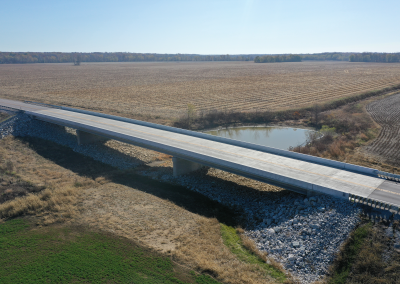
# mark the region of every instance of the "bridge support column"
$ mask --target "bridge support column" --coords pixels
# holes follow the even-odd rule
[[[203,165],[193,162],[179,158],[175,157],[172,158],[173,162],[173,176],[176,176],[174,177],[181,175],[191,172],[195,171],[203,167]]]
[[[100,141],[106,141],[110,139],[104,137],[86,132],[79,130],[76,131],[77,135],[78,145],[87,144]]]

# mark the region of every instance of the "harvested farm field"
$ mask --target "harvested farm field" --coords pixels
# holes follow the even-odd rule
[[[252,62],[190,62],[94,63],[77,66],[70,64],[26,64],[0,65],[0,97],[17,100],[30,100],[82,108],[146,120],[151,119],[164,119],[168,121],[178,118],[187,111],[188,104],[193,104],[200,115],[214,110],[225,111],[241,111],[245,112],[290,109],[317,103],[322,103],[341,98],[400,84],[400,64],[333,62],[326,61],[271,64],[256,64]]]
[[[400,126],[399,128],[400,120],[400,93],[395,95],[389,96],[383,99],[375,101],[367,105],[366,109],[376,122],[382,127],[378,137],[369,145],[365,149],[370,153],[385,161],[396,165],[400,165]]]

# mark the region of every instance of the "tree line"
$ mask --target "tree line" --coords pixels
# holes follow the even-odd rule
[[[364,52],[366,53],[351,54],[349,60],[351,62],[376,62],[389,63],[393,63],[400,62],[400,53],[370,53]]]
[[[266,63],[285,62],[300,62],[302,61],[302,57],[299,55],[294,55],[290,54],[292,55],[276,55],[256,56],[254,60],[255,63]]]
[[[56,52],[0,52],[0,64],[27,63],[74,63],[78,65],[82,62],[152,62],[175,61],[253,61],[257,63],[280,62],[298,62],[310,60],[327,61],[373,62],[385,62],[387,63],[400,62],[400,53],[359,53],[331,52],[311,54],[270,55],[266,54],[216,55],[180,54],[157,54],[153,53],[103,52],[82,53],[70,52],[72,53]]]
[[[326,61],[349,61],[349,56],[350,58],[351,53],[339,52],[324,52],[326,53],[306,54],[299,54],[301,55],[303,60],[307,60]]]
[[[0,64],[25,63],[74,63],[78,61],[81,62],[135,62],[182,61],[253,61],[256,55],[208,55],[186,54],[164,54],[142,53],[112,52],[114,53],[101,52],[83,53],[44,52],[0,52]]]

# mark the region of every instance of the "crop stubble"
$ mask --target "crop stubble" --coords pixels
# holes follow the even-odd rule
[[[172,119],[184,114],[189,103],[195,105],[198,111],[226,110],[231,111],[252,111],[279,110],[304,106],[328,101],[386,87],[400,83],[400,64],[332,62],[313,62],[266,64],[257,64],[250,62],[211,62],[147,63],[99,63],[76,66],[64,64],[0,65],[0,96],[6,98],[31,100],[78,107],[133,117],[139,115]]]
[[[375,101],[367,105],[366,109],[377,123],[382,127],[378,137],[369,145],[367,147],[367,151],[378,156],[379,157],[396,165],[400,165],[400,92],[399,94],[393,95],[380,100]]]

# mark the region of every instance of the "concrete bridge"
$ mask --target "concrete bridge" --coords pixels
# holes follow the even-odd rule
[[[175,176],[185,174],[199,169],[204,166],[216,168],[253,179],[282,187],[286,189],[304,194],[311,195],[323,193],[347,200],[362,202],[371,206],[393,210],[399,213],[400,199],[400,176],[364,167],[273,148],[176,128],[109,115],[65,107],[47,105],[29,102],[22,102],[0,99],[0,106],[22,111],[36,119],[76,129],[78,143],[81,144],[112,139],[168,154],[173,156],[173,171]]]

